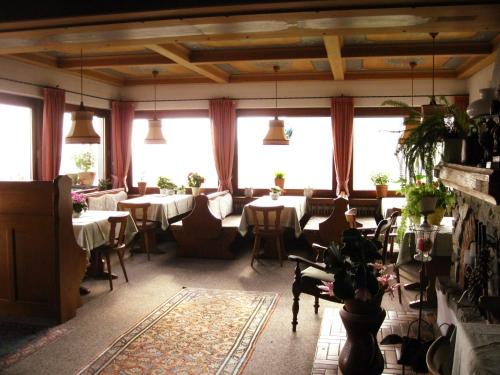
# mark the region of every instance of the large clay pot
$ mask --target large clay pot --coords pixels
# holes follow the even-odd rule
[[[388,185],[376,185],[376,194],[377,198],[380,198],[387,197],[388,191]]]
[[[420,212],[423,214],[428,213],[426,214],[431,213],[435,211],[437,201],[437,197],[428,196],[430,197],[425,196],[427,197],[423,197],[420,201]]]
[[[275,178],[275,180],[274,181],[276,186],[278,186],[282,189],[284,189],[284,187],[285,179],[283,178]]]
[[[81,185],[93,185],[96,174],[95,172],[79,172],[78,175],[79,180]]]
[[[354,300],[350,302],[347,301],[340,313],[341,318],[347,333],[347,340],[343,347],[339,357],[339,367],[344,375],[380,375],[384,369],[384,360],[377,342],[377,333],[385,318],[386,314],[385,310],[381,308],[379,303],[370,301],[368,302]]]

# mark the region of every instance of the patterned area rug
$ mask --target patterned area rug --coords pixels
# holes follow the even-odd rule
[[[336,375],[341,373],[338,368],[339,360],[339,355],[346,340],[346,332],[339,314],[339,309],[333,308],[325,308],[323,314],[320,336],[318,342],[312,370],[312,375]],[[407,312],[387,311],[386,317],[378,333],[377,338],[379,342],[386,336],[390,334],[407,335],[408,331],[408,325],[413,321],[418,318],[418,314],[414,312]],[[399,374],[414,375],[415,373],[408,366],[403,371],[403,366],[397,363],[400,353],[400,345],[379,345],[383,355],[385,364],[383,374]],[[426,328],[422,328],[422,337],[428,340],[433,338],[433,333]],[[435,316],[427,313],[424,319],[431,323],[435,322]],[[410,337],[416,337],[416,330],[417,324],[412,324],[410,332]]]
[[[278,295],[274,293],[199,289],[185,288],[160,306],[149,315],[120,337],[95,360],[79,373],[84,375],[97,374],[237,374],[241,372],[252,350],[258,336],[276,305]]]
[[[4,322],[0,322],[0,372],[5,369],[11,366],[30,355],[45,345],[56,340],[63,335],[67,333],[67,329],[58,327],[50,328],[22,323]]]

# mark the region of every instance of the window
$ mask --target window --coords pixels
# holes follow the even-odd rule
[[[294,189],[302,189],[306,187],[311,187],[315,189],[332,189],[333,142],[330,117],[281,117],[285,122],[285,128],[292,128],[293,132],[288,146],[272,145],[263,145],[262,142],[267,132],[270,117],[239,117],[237,130],[238,138],[238,182],[239,188],[251,187],[256,188],[270,188],[274,183],[274,172],[283,171],[286,176],[285,188]]]
[[[170,118],[162,120],[162,130],[167,144],[144,144],[148,129],[148,120],[134,120],[132,135],[132,158],[133,184],[137,186],[137,182],[142,180],[147,182],[149,186],[156,186],[158,176],[168,176],[175,184],[187,186],[187,177],[190,172],[197,172],[206,178],[203,188],[215,188],[219,185],[213,155],[211,131],[210,123],[208,118]]]
[[[403,128],[403,117],[355,117],[353,124],[353,190],[374,190],[375,188],[370,178],[373,173],[382,172],[388,173],[390,177],[389,189],[392,191],[400,187],[392,181],[398,180],[400,176],[400,166],[395,153],[400,135]]]
[[[0,180],[15,181],[24,181],[32,179],[32,127],[33,122],[32,109],[29,107],[13,105],[0,104],[0,159],[3,161],[0,170]]]
[[[71,128],[71,113],[65,113],[63,121],[63,134],[61,155],[60,174],[76,174],[80,172],[77,167],[75,162],[75,158],[83,153],[90,152],[93,157],[94,165],[90,170],[92,172],[96,172],[96,177],[91,185],[96,185],[97,179],[101,179],[105,177],[104,145],[105,141],[104,134],[105,122],[104,118],[96,116],[93,117],[93,125],[94,129],[101,139],[100,144],[66,144],[65,139]]]

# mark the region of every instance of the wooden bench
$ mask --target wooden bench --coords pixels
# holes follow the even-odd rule
[[[115,189],[98,191],[88,193],[84,193],[87,203],[89,210],[110,211],[115,211],[119,208],[117,206],[119,202],[128,198],[127,194],[123,188],[119,188]]]
[[[200,195],[194,198],[193,209],[190,214],[180,221],[171,224],[170,228],[174,237],[177,241],[179,245],[177,255],[181,256],[192,257],[230,259],[235,257],[230,247],[238,234],[238,229],[242,216],[233,214],[232,195],[227,191],[205,195]]]
[[[71,181],[68,176],[60,176],[52,182],[43,181],[25,182],[0,182],[0,258],[0,317],[10,317],[16,319],[27,318],[37,318],[62,323],[74,317],[81,302],[79,292],[79,287],[85,273],[86,263],[85,252],[76,244],[72,224],[72,202],[70,193]]]

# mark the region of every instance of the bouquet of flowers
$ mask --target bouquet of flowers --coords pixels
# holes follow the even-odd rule
[[[86,201],[85,197],[82,193],[71,192],[71,196],[73,205],[73,211],[77,213],[81,213],[83,211],[87,210],[88,207]]]
[[[205,181],[205,177],[204,177],[199,174],[195,172],[192,172],[188,174],[188,186],[191,187],[200,187],[202,183],[206,182]]]

